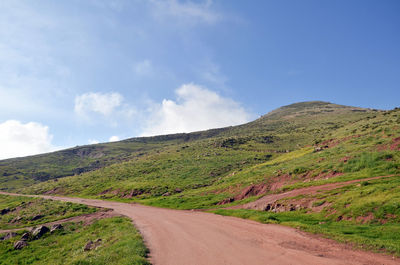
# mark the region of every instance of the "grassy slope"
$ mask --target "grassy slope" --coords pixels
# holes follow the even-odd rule
[[[216,129],[190,134],[180,134],[140,138],[134,138],[112,143],[104,143],[93,145],[81,146],[51,153],[40,155],[2,160],[0,162],[0,190],[5,191],[15,191],[16,189],[49,180],[55,180],[62,177],[75,175],[105,167],[113,164],[135,159],[155,150],[159,150],[167,146],[174,145],[184,142],[189,142],[219,134],[226,129]]]
[[[318,194],[319,198],[307,198],[317,207],[322,205],[322,210],[316,213],[313,206],[291,213],[275,213],[248,211],[225,211],[224,214],[240,215],[244,212],[252,218],[272,216],[277,220],[282,219],[308,230],[327,234],[341,240],[351,240],[361,242],[375,248],[383,247],[387,250],[399,253],[398,240],[394,235],[398,228],[400,206],[398,197],[399,191],[391,186],[397,186],[400,170],[400,155],[396,140],[400,135],[400,110],[382,111],[361,109],[318,102],[307,102],[286,106],[268,114],[253,122],[244,125],[206,132],[168,136],[163,139],[157,138],[158,143],[152,138],[147,141],[154,143],[152,149],[131,157],[124,162],[118,163],[78,175],[40,183],[19,191],[30,193],[42,193],[52,191],[59,194],[127,201],[136,201],[146,204],[180,209],[201,208],[215,208],[244,203],[256,199],[260,196],[251,196],[242,200],[234,200],[247,187],[261,183],[269,187],[282,182],[277,190],[267,190],[267,193],[277,193],[287,190],[333,182],[387,175],[395,175],[389,179],[367,182],[374,184],[353,185],[339,189],[332,193]],[[216,205],[221,201],[234,198],[229,205]],[[314,152],[316,147],[322,147],[322,151]]]
[[[146,258],[148,252],[139,233],[134,228],[129,218],[115,217],[99,220],[88,226],[72,223],[64,224],[64,229],[53,233],[48,233],[38,240],[30,241],[27,246],[21,250],[13,250],[13,244],[20,237],[15,237],[11,239],[0,242],[0,264],[8,264],[12,265],[17,264],[77,264],[81,265],[88,264],[119,264],[123,265],[132,264],[149,264]],[[94,250],[88,251],[83,251],[83,247],[90,240],[94,241],[100,238],[102,242],[100,246]],[[23,234],[22,230],[19,234]]]
[[[228,128],[211,137],[203,138],[193,141],[172,144],[152,151],[128,161],[76,176],[61,179],[57,182],[49,181],[24,190],[26,192],[42,193],[56,189],[57,193],[92,197],[122,199],[131,193],[135,195],[134,199],[150,204],[176,208],[205,208],[214,205],[228,195],[223,192],[217,194],[212,190],[222,190],[228,187],[246,185],[252,181],[247,176],[241,177],[237,173],[243,171],[267,161],[273,161],[282,156],[288,156],[287,152],[308,146],[309,150],[314,142],[324,136],[326,132],[332,132],[352,122],[362,119],[376,112],[317,102],[292,105],[267,115],[254,122],[240,126]],[[265,174],[258,174],[254,181],[259,181]],[[167,192],[173,196],[161,196]],[[310,123],[310,114],[313,118]]]
[[[86,205],[64,202],[47,200],[39,198],[32,198],[16,196],[12,196],[0,195],[0,210],[9,208],[10,212],[0,216],[0,229],[10,229],[37,225],[84,214],[96,212],[96,208],[86,206]],[[32,220],[33,217],[38,217],[38,215],[42,216],[36,220]],[[18,216],[20,220],[13,222]]]
[[[208,149],[213,151],[213,146],[208,146],[207,143],[225,144],[232,149],[240,145],[239,151],[243,149],[242,143],[248,145],[247,149],[255,155],[269,153],[266,151],[279,151],[294,150],[300,145],[310,144],[310,140],[316,137],[322,137],[326,131],[331,131],[348,123],[368,116],[371,111],[320,102],[308,102],[306,103],[299,103],[284,107],[264,116],[256,121],[243,125],[192,133],[128,139],[124,141],[77,147],[52,153],[22,158],[9,159],[0,161],[0,189],[11,191],[37,183],[57,178],[79,174],[83,172],[91,171],[124,161],[142,160],[142,156],[153,155],[168,150],[190,145],[206,154]]]

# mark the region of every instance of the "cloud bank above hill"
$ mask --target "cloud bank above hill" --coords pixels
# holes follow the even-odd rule
[[[241,124],[249,121],[251,116],[239,103],[229,98],[221,96],[216,92],[195,84],[189,83],[182,86],[175,90],[176,100],[164,99],[161,104],[153,104],[150,110],[150,114],[146,122],[145,126],[141,135],[146,136],[185,132],[189,132],[235,125]]]
[[[49,133],[49,128],[39,123],[33,122],[23,123],[16,120],[8,120],[0,124],[0,159],[25,156],[48,152],[56,150],[56,147],[52,145],[52,140],[53,136]]]
[[[88,121],[106,119],[111,120],[111,126],[115,126],[116,133],[129,137],[135,137],[133,133],[125,130],[125,122],[136,124],[140,129],[139,136],[148,136],[197,131],[241,124],[249,121],[253,117],[240,103],[228,97],[224,97],[217,92],[193,83],[188,83],[181,86],[175,90],[176,97],[172,99],[164,99],[159,103],[150,102],[143,108],[130,104],[124,98],[122,94],[112,92],[108,93],[91,92],[75,96],[74,107],[75,114]],[[0,159],[39,154],[53,151],[60,149],[52,144],[53,136],[49,132],[49,127],[36,122],[23,123],[17,120],[8,120],[0,124]],[[122,138],[116,134],[109,138],[99,140],[92,138],[88,140],[89,145],[101,142],[111,142],[118,141]]]

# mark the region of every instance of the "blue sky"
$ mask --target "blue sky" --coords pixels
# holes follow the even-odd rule
[[[35,1],[3,0],[0,4],[0,158],[28,155],[84,144],[117,140],[137,136],[191,131],[238,124],[252,120],[278,107],[300,101],[321,100],[347,105],[384,109],[390,109],[400,105],[400,2],[396,0],[276,1],[219,1],[137,0]]]

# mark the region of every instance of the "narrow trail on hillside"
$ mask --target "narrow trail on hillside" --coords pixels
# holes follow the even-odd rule
[[[384,255],[355,250],[351,250],[348,246],[307,234],[292,228],[277,225],[257,223],[253,221],[201,212],[164,209],[134,204],[89,199],[49,196],[36,196],[35,197],[85,204],[91,206],[110,208],[117,213],[130,217],[141,232],[150,250],[150,261],[155,265],[225,265],[308,264],[399,264],[400,260]],[[20,195],[0,192],[0,194]]]
[[[244,209],[265,210],[268,204],[272,204],[281,199],[293,197],[301,195],[310,194],[315,194],[321,191],[326,191],[342,187],[359,182],[390,177],[395,175],[389,175],[387,176],[380,176],[368,178],[352,180],[349,181],[332,183],[315,186],[312,186],[304,188],[295,189],[287,192],[274,194],[270,194],[266,195],[255,201],[240,205],[225,208],[227,209]]]
[[[45,223],[41,223],[40,225],[51,226],[57,224],[61,224],[69,222],[82,222],[85,224],[90,224],[97,220],[111,217],[120,216],[122,215],[116,213],[113,211],[99,211],[94,213],[84,214],[67,218],[54,221]],[[30,225],[30,226],[21,227],[17,228],[3,229],[2,231],[0,228],[0,233],[5,233],[18,231],[25,230],[30,230],[35,226]]]

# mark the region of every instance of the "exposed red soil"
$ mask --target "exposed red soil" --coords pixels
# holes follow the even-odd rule
[[[356,219],[357,222],[360,223],[365,224],[363,223],[368,223],[373,220],[375,219],[374,216],[374,214],[370,212],[371,213],[366,214],[368,215],[362,216],[358,216]]]
[[[390,221],[392,222],[396,221],[394,222],[400,222],[400,216],[393,214],[386,214],[385,217],[385,219],[381,219],[379,220],[381,224],[384,224]]]
[[[272,179],[270,179],[268,184],[266,183],[257,184],[248,186],[243,189],[238,185],[231,187],[229,187],[222,192],[237,193],[239,194],[225,199],[219,202],[217,205],[222,205],[230,203],[238,200],[242,200],[253,196],[257,196],[265,194],[269,191],[273,191],[277,190],[281,188],[285,185],[296,182],[292,178],[290,174],[283,174],[285,175],[280,175]],[[216,194],[221,193],[221,191],[217,191]]]
[[[268,185],[263,183],[262,184],[252,185],[245,188],[237,195],[233,197],[225,199],[217,204],[217,205],[221,205],[233,202],[234,201],[241,200],[252,196],[256,196],[264,194],[268,191]]]
[[[394,138],[392,141],[392,144],[390,146],[390,150],[400,150],[400,137],[396,137],[398,138]]]
[[[26,203],[22,205],[18,205],[15,209],[12,209],[9,213],[17,214],[23,209],[28,207],[34,203],[30,201],[31,202],[26,202]]]
[[[307,211],[316,212],[320,212],[326,207],[330,206],[332,204],[325,202],[320,205],[316,206],[314,206],[315,201],[316,202],[321,200],[320,199],[311,197],[305,197],[307,198],[294,199],[290,199],[283,201],[280,200],[279,203],[275,203],[274,208],[278,211],[287,211],[301,209],[307,209]],[[276,205],[279,204],[281,209],[277,209]]]
[[[298,264],[324,264],[328,265],[349,264],[359,265],[364,264],[385,264],[390,265],[399,264],[400,260],[385,255],[357,250],[353,250],[348,245],[339,243],[299,231],[295,229],[278,225],[257,223],[253,221],[196,211],[184,211],[158,208],[126,203],[65,197],[43,196],[45,198],[80,203],[92,206],[111,208],[117,212],[130,217],[141,232],[150,251],[150,262],[155,265],[185,265],[189,264],[204,265],[221,264],[238,265],[249,264],[254,265],[277,264],[281,265]]]
[[[240,184],[235,184],[237,185],[234,185],[227,187],[223,189],[212,191],[205,192],[201,195],[216,194],[227,193],[234,194],[239,192],[243,189]]]
[[[317,145],[321,147],[331,148],[336,146],[343,142],[347,141],[353,138],[357,138],[361,136],[359,135],[352,135],[343,138],[337,139],[331,139],[321,142],[321,143]]]
[[[219,202],[217,205],[222,205],[234,202],[234,201],[241,200],[254,196],[259,196],[265,194],[269,191],[276,191],[287,185],[302,182],[309,182],[313,180],[326,179],[337,177],[344,174],[339,172],[334,171],[326,173],[322,173],[316,176],[312,177],[313,172],[310,171],[300,176],[300,179],[295,179],[289,174],[279,175],[273,178],[268,180],[270,183],[264,183],[253,185],[248,186],[241,190],[240,191],[240,186],[236,186],[225,189],[224,192],[237,193],[237,195],[225,199]],[[220,193],[221,191],[217,192]]]
[[[107,189],[99,193],[98,194],[98,195],[102,195],[112,192],[112,189],[110,188],[108,189]]]
[[[346,156],[342,158],[338,161],[345,163],[349,161],[352,157],[350,156]]]
[[[247,203],[247,204],[230,207],[227,209],[237,209],[241,208],[248,209],[265,210],[267,206],[272,204],[281,199],[293,197],[306,194],[316,194],[321,191],[331,190],[337,188],[354,183],[387,177],[394,176],[390,175],[388,176],[381,176],[362,179],[354,180],[343,182],[333,183],[297,189],[282,193],[278,194],[270,194],[263,197],[253,202]]]
[[[275,178],[273,183],[270,185],[270,189],[268,190],[273,191],[278,190],[282,188],[284,186],[293,182],[292,176],[288,174],[283,174],[285,175],[281,175]]]
[[[93,223],[95,221],[100,219],[112,217],[117,216],[121,216],[121,214],[119,214],[112,210],[104,210],[93,213],[80,215],[55,221],[41,224],[39,225],[43,225],[50,226],[56,224],[60,224],[70,222],[82,222],[83,225],[89,225]],[[29,230],[33,228],[34,227],[25,227],[21,228],[9,229],[4,230],[0,230],[0,233],[4,233],[21,230]]]
[[[133,189],[127,192],[123,195],[123,198],[130,198],[143,194],[143,191]]]
[[[331,203],[326,202],[318,206],[312,206],[312,205],[311,203],[311,208],[310,208],[312,212],[321,212],[325,207],[329,207],[331,204]],[[314,201],[311,202],[313,203],[317,201],[318,200],[314,200]]]
[[[134,189],[127,191],[116,189],[114,190],[110,188],[111,189],[107,189],[97,194],[100,195],[104,195],[108,194],[122,198],[130,198],[143,194],[143,191]]]
[[[318,175],[318,176],[313,179],[313,180],[328,179],[341,176],[342,174],[343,176],[343,173],[335,171],[333,171],[326,173],[322,173]]]
[[[391,143],[387,144],[382,144],[378,146],[377,145],[377,150],[380,151],[389,150],[400,151],[400,137],[396,137],[398,138],[393,138]]]
[[[48,195],[55,194],[63,194],[63,190],[60,188],[55,188],[53,189],[52,189],[44,193],[44,194]]]
[[[236,196],[235,195],[235,200],[241,200],[252,196],[256,196],[261,194],[265,194],[266,193],[268,189],[268,185],[266,184],[260,184],[256,185],[252,185],[244,189],[241,193]]]

